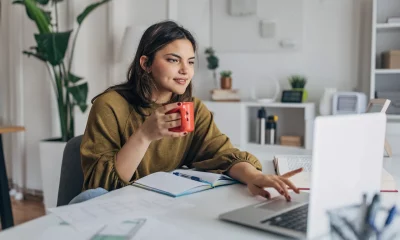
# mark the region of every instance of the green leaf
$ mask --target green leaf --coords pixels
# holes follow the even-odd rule
[[[215,53],[214,49],[211,47],[209,47],[205,49],[205,54],[214,55]]]
[[[51,12],[50,11],[46,11],[42,10],[44,15],[45,15],[46,18],[49,23],[51,23],[52,18],[51,17]]]
[[[25,5],[25,4],[23,0],[16,0],[11,4],[18,4],[26,6]],[[34,21],[35,20],[34,17],[28,10],[27,8],[26,10],[27,16],[32,20]]]
[[[47,5],[49,2],[49,0],[35,0],[36,2],[42,5]]]
[[[219,59],[213,55],[209,55],[211,56],[207,57],[208,65],[207,64],[208,69],[212,70],[218,68],[219,64]]]
[[[47,11],[45,11],[42,9],[36,6],[36,4],[30,0],[26,1],[22,0],[16,0],[11,3],[16,4],[20,4],[25,6],[26,10],[27,16],[37,24],[39,31],[45,31],[43,32],[49,31],[48,26],[49,24],[50,26],[51,18],[51,12]],[[39,0],[34,1],[39,2]],[[43,1],[45,0],[40,0]]]
[[[48,21],[50,24],[51,20],[51,12],[47,11],[45,11],[42,9],[39,10],[42,11],[42,12],[45,17],[47,22]],[[32,19],[30,20],[35,21],[35,17],[33,16],[32,15],[29,11],[26,11],[26,15],[28,15],[29,19]],[[24,5],[24,2],[22,1],[15,1],[14,4],[19,4]]]
[[[49,33],[50,31],[50,26],[49,28],[50,22],[50,14],[45,12],[44,10],[38,7],[37,8],[36,2],[33,1],[35,0],[23,0],[22,2],[25,6],[28,17],[34,21],[35,22],[40,33]],[[19,4],[21,4],[21,1],[14,1],[14,3]]]
[[[82,79],[84,78],[80,77],[79,77],[69,72],[68,75],[70,76],[68,77],[69,81],[72,81],[70,82],[75,83],[81,80]]]
[[[80,108],[83,113],[85,111],[87,107],[86,103],[88,92],[88,84],[87,82],[80,85],[75,86],[67,88],[73,97],[76,103]]]
[[[38,51],[44,54],[44,57],[49,61],[51,65],[55,66],[60,64],[64,58],[66,51],[68,47],[69,40],[72,31],[66,32],[60,32],[40,34],[34,34],[38,47]]]
[[[81,25],[85,18],[94,10],[98,7],[105,3],[106,3],[112,0],[102,0],[102,1],[92,4],[87,7],[86,8],[82,13],[78,15],[77,20],[78,24]]]
[[[28,57],[32,56],[35,57],[40,60],[46,62],[47,60],[44,56],[39,53],[31,52],[27,51],[23,51],[23,54],[27,55]]]
[[[82,112],[85,112],[88,106],[87,104],[81,104],[77,105],[79,106]]]
[[[50,11],[46,11],[40,8],[39,8],[42,12],[46,18],[46,19],[50,25],[51,19],[51,13]],[[14,3],[12,4],[16,4],[25,5],[23,0],[16,0],[12,2]],[[35,21],[35,17],[32,15],[30,11],[26,11],[27,12],[27,16],[32,20]]]

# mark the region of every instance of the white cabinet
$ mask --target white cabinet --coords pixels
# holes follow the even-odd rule
[[[256,135],[257,112],[259,108],[264,107],[268,115],[278,115],[277,134],[278,138],[283,135],[292,135],[301,136],[303,141],[303,148],[308,149],[312,148],[313,129],[315,114],[315,107],[314,103],[269,103],[247,102],[222,102],[204,101],[204,103],[213,114],[215,123],[222,133],[226,134],[234,145],[242,150],[257,151],[261,151],[281,149],[292,149],[296,147],[287,147],[276,145],[262,145],[255,143]]]

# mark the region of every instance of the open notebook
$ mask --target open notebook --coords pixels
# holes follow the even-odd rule
[[[238,182],[226,175],[190,170],[182,169],[178,169],[171,172],[157,172],[144,177],[137,180],[132,185],[164,194],[174,197],[177,197],[205,190],[219,186],[233,184]]]
[[[273,161],[275,169],[277,175],[281,175],[293,170],[303,167],[303,172],[299,173],[289,179],[301,190],[310,190],[311,178],[311,169],[312,155],[278,155],[274,157]],[[396,187],[396,183],[392,175],[390,175],[383,167],[382,169],[381,192],[398,192]]]

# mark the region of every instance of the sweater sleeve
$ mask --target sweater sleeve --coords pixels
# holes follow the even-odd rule
[[[200,170],[204,170],[217,173],[225,173],[235,164],[241,162],[247,162],[253,165],[256,169],[261,170],[261,165],[257,158],[248,152],[245,152],[233,147],[228,137],[224,134],[222,134],[214,122],[212,114],[202,102],[198,100],[199,104],[195,114],[196,121],[195,124],[195,130],[188,158],[189,163],[186,164],[190,167],[193,167]]]
[[[92,189],[99,187],[109,190],[113,190],[131,184],[126,182],[121,179],[115,167],[116,155],[122,147],[120,131],[119,130],[120,125],[117,119],[116,109],[110,104],[113,100],[106,96],[101,96],[96,99],[90,111],[86,128],[82,141],[80,149],[82,165],[84,176],[83,190]]]

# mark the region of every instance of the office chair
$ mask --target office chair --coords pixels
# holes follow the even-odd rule
[[[69,140],[64,150],[61,170],[59,187],[57,203],[57,207],[59,206],[68,205],[71,200],[81,192],[83,184],[83,173],[81,165],[80,147],[82,140],[82,134]]]

